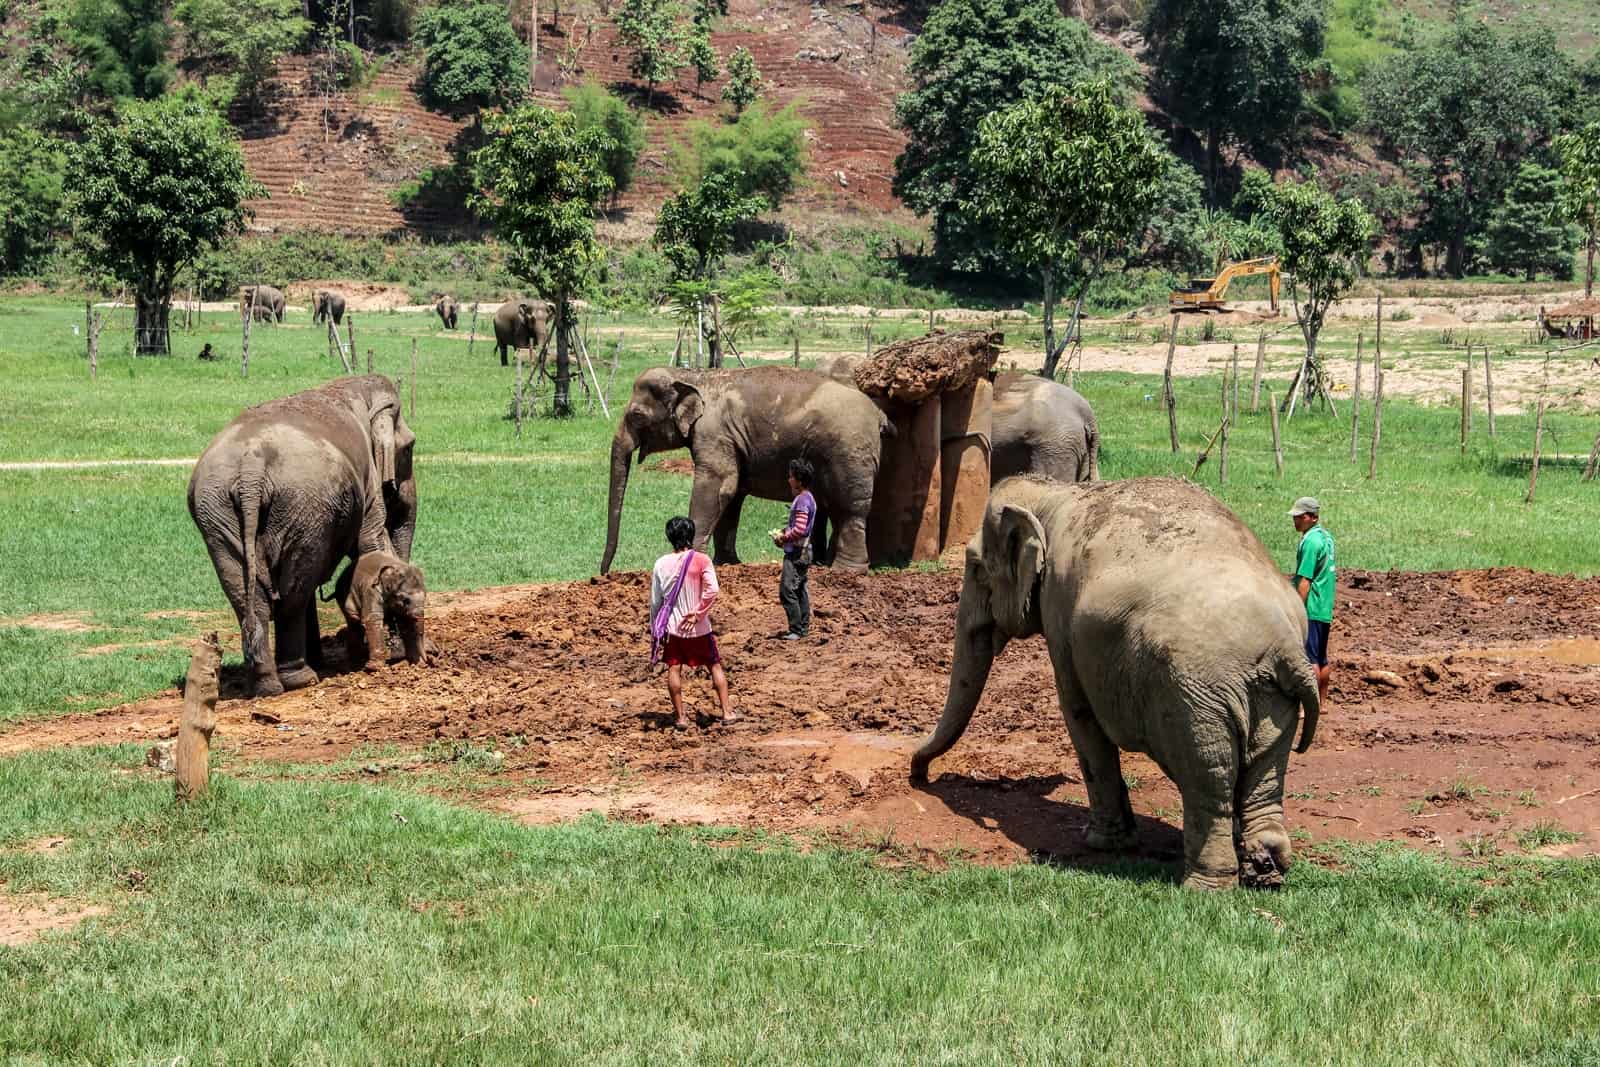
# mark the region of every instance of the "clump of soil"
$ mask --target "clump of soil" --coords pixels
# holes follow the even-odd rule
[[[854,367],[853,376],[856,386],[869,396],[914,405],[940,393],[961,389],[988,375],[1000,353],[1004,335],[980,330],[969,330],[952,333],[937,330],[922,337],[895,342],[883,347]]]

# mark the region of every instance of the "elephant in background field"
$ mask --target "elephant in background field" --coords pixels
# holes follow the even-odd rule
[[[439,296],[433,309],[438,316],[444,329],[454,330],[457,325],[459,306],[455,299],[447,294]]]
[[[787,469],[790,459],[806,457],[815,465],[814,497],[836,526],[832,550],[839,566],[858,570],[867,567],[866,524],[881,455],[882,436],[893,432],[887,417],[861,392],[816,372],[771,367],[695,372],[659,367],[639,374],[613,439],[606,544],[599,571],[608,573],[616,550],[630,463],[636,453],[640,463],[650,454],[688,447],[695,465],[689,516],[696,525],[696,548],[713,539],[716,563],[738,562],[735,540],[744,497],[788,501]]]
[[[327,290],[318,290],[315,295],[315,308],[313,316],[313,324],[326,322],[330,319],[335,326],[341,324],[346,308],[346,300],[341,294]]]
[[[409,561],[416,517],[416,494],[412,463],[415,437],[402,417],[398,390],[390,379],[373,375],[345,378],[247,409],[215,436],[198,461],[189,483],[188,504],[223,588],[239,619],[245,658],[255,696],[269,696],[315,683],[320,641],[314,600],[317,588],[330,579],[341,560],[386,550]],[[268,647],[268,620],[276,625],[276,657]]]
[[[1284,777],[1301,707],[1305,712],[1298,752],[1310,745],[1319,717],[1317,679],[1304,650],[1308,622],[1304,607],[1257,536],[1207,491],[1179,478],[1148,478],[1070,485],[1029,477],[1006,480],[993,490],[980,532],[968,546],[947,697],[937,729],[912,758],[912,779],[925,780],[929,763],[953,747],[971,719],[995,658],[1011,639],[1043,633],[1050,653],[1060,707],[1080,762],[1091,812],[1087,838],[1090,847],[1112,849],[1132,845],[1136,829],[1118,750],[1147,753],[1177,786],[1183,799],[1185,886],[1222,889],[1238,884],[1237,824],[1249,882],[1279,884],[1292,856],[1283,814]]]
[[[508,350],[530,348],[535,349],[542,348],[548,338],[555,315],[555,306],[548,301],[523,299],[519,298],[502,304],[496,311],[494,325],[497,351],[503,367],[509,365]]]
[[[286,299],[282,291],[270,285],[245,286],[241,290],[240,307],[241,319],[248,306],[256,321],[274,321],[281,324],[284,320],[286,305]]]

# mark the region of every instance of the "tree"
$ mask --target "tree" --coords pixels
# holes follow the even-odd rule
[[[709,32],[698,24],[688,38],[685,49],[685,57],[689,66],[695,71],[697,95],[703,95],[703,84],[714,79],[720,74],[718,55],[710,41]]]
[[[183,30],[185,45],[191,57],[207,69],[233,77],[233,95],[258,103],[263,85],[273,75],[279,57],[293,50],[307,35],[311,25],[302,15],[302,0],[179,0],[174,9],[174,17]]]
[[[66,153],[60,142],[32,128],[19,126],[0,135],[0,275],[21,273],[33,267],[50,249],[55,232],[62,226]]]
[[[249,214],[243,201],[266,196],[266,190],[250,178],[240,146],[222,116],[192,92],[148,102],[129,102],[119,108],[114,121],[97,121],[68,157],[69,208],[91,264],[132,287],[136,301],[136,353],[169,353],[168,320],[175,279],[199,255],[241,233]]]
[[[744,194],[731,174],[709,174],[696,185],[666,200],[659,211],[654,243],[673,266],[676,302],[693,310],[695,326],[708,341],[708,367],[720,367],[723,331],[717,309],[718,295],[711,280],[732,243],[735,226],[769,208],[765,198]]]
[[[1289,288],[1307,350],[1298,378],[1308,399],[1316,396],[1323,376],[1315,347],[1329,309],[1351,288],[1364,266],[1376,228],[1375,220],[1356,199],[1337,200],[1312,182],[1273,184],[1265,172],[1253,171],[1246,175],[1235,209],[1250,209],[1276,235],[1282,267],[1288,275]]]
[[[1557,136],[1553,146],[1560,163],[1562,182],[1560,205],[1566,217],[1582,229],[1586,257],[1585,272],[1585,298],[1592,297],[1596,249],[1600,239],[1600,119],[1577,131]]]
[[[1423,177],[1424,214],[1414,242],[1444,245],[1447,273],[1460,277],[1468,267],[1469,240],[1481,236],[1527,153],[1554,134],[1573,87],[1571,64],[1558,49],[1553,33],[1540,29],[1497,29],[1468,17],[1459,17],[1435,37],[1374,67],[1362,86],[1372,132],[1404,162],[1418,164]]]
[[[1086,292],[1112,250],[1143,232],[1152,215],[1173,157],[1155,140],[1139,112],[1121,106],[1109,81],[1097,81],[1049,91],[983,119],[971,157],[968,208],[977,220],[989,227],[1015,261],[1039,271],[1043,281],[1045,358],[1041,375],[1053,378],[1059,357],[1076,332]],[[1057,274],[1068,274],[1077,284],[1072,322],[1059,345],[1053,329]]]
[[[1147,34],[1155,46],[1154,80],[1157,98],[1175,119],[1200,134],[1206,149],[1205,175],[1210,203],[1218,203],[1218,181],[1222,149],[1229,144],[1247,147],[1261,157],[1276,158],[1295,126],[1302,104],[1302,83],[1310,65],[1322,52],[1326,5],[1315,0],[1158,0],[1149,14]]]
[[[469,108],[477,110],[512,104],[522,98],[528,82],[528,54],[501,4],[482,3],[465,6],[435,6],[423,10],[415,17],[415,39],[424,51],[424,66],[421,79],[425,95],[433,105],[448,108]]]
[[[490,116],[485,120],[486,142],[473,154],[473,173],[479,191],[470,199],[473,207],[492,222],[497,236],[507,247],[508,268],[553,301],[556,307],[555,337],[557,350],[554,410],[558,416],[570,415],[570,355],[575,333],[571,301],[590,287],[605,257],[595,235],[595,214],[613,188],[603,162],[613,143],[599,128],[581,128],[575,116],[528,103],[507,114]]]
[[[975,271],[1003,266],[993,252],[993,241],[970,221],[961,205],[977,130],[983,117],[1048,90],[1107,75],[1120,85],[1131,81],[1132,64],[1120,53],[1096,41],[1082,20],[1064,17],[1053,0],[946,0],[934,7],[911,50],[909,70],[914,86],[896,101],[896,122],[907,134],[907,146],[895,161],[894,191],[916,214],[932,215],[936,254],[953,270]]]
[[[732,178],[743,195],[761,195],[775,209],[796,189],[803,177],[807,158],[805,136],[807,125],[794,103],[774,113],[761,103],[749,107],[733,125],[702,120],[690,123],[682,140],[676,142],[672,150],[672,166],[686,185],[697,185],[710,175],[725,174]]]
[[[1559,201],[1562,191],[1561,176],[1556,170],[1525,161],[1507,192],[1506,199],[1495,210],[1488,224],[1488,254],[1491,264],[1498,270],[1521,272],[1529,282],[1542,270],[1562,280],[1571,278],[1577,236],[1563,217]]]
[[[752,55],[746,47],[739,46],[729,55],[727,67],[729,79],[722,91],[722,99],[732,105],[736,118],[742,115],[747,107],[756,102],[763,94],[763,79]]]
[[[604,154],[603,167],[612,180],[612,200],[631,186],[637,160],[645,145],[645,120],[630,108],[625,101],[591,81],[564,90],[563,94],[580,130],[596,129],[610,138],[611,146]]]
[[[686,64],[684,53],[685,35],[680,25],[681,7],[677,0],[624,0],[615,19],[621,42],[632,51],[629,68],[634,77],[645,80],[647,88],[647,103],[654,106],[654,89],[657,84],[672,80]]]
[[[173,67],[166,57],[171,33],[166,21],[166,0],[72,0],[65,34],[72,52],[83,68],[81,86],[90,97],[109,102],[128,98],[153,99],[164,94],[173,77]]]

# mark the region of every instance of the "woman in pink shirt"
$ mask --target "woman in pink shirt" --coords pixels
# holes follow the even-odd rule
[[[665,631],[663,658],[668,667],[668,686],[675,716],[673,726],[680,729],[690,726],[682,698],[682,667],[708,667],[720,702],[722,724],[732,723],[743,717],[732,709],[727,681],[708,614],[720,591],[711,558],[692,549],[696,531],[693,521],[680,515],[666,522],[666,536],[674,551],[657,560],[652,573],[650,618],[655,621],[669,597],[673,597]]]

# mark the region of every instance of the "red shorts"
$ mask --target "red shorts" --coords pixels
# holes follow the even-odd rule
[[[664,662],[670,666],[710,667],[721,663],[720,654],[714,636],[710,634],[693,637],[686,637],[668,634],[662,656]]]

